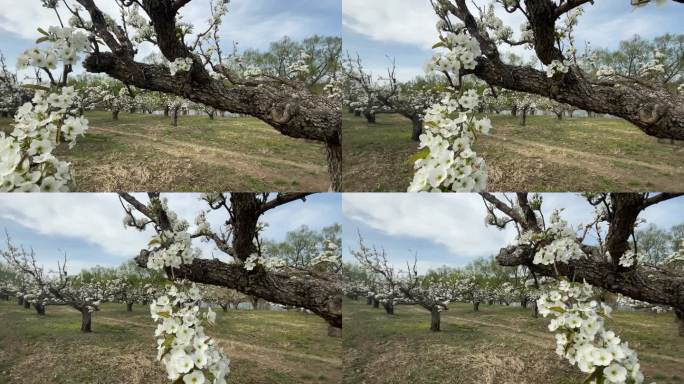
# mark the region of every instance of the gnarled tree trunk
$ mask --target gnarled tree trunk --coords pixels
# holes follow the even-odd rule
[[[116,121],[119,120],[119,112],[121,111],[117,110],[113,110],[112,113],[112,120]]]
[[[81,325],[81,329],[80,327],[81,332],[87,333],[92,332],[92,313],[90,312],[86,309],[81,309],[82,320]]]
[[[680,336],[684,337],[684,309],[679,308],[675,308],[674,310],[676,318],[678,325],[678,330],[679,336]]]
[[[380,301],[378,299],[374,298],[373,299],[373,308],[379,308]]]
[[[44,305],[40,303],[35,303],[34,305],[37,315],[41,315],[42,316],[46,314],[46,310]]]
[[[423,120],[419,116],[415,116],[411,118],[412,124],[412,140],[415,141],[419,141],[420,135],[422,134],[423,130]]]
[[[391,302],[388,301],[383,303],[383,306],[387,314],[392,315],[394,314],[394,306],[392,302]]]
[[[437,307],[433,307],[431,310],[431,320],[430,331],[436,332],[440,332],[440,328],[441,314]]]
[[[480,302],[476,301],[474,302],[473,303],[473,311],[478,312],[479,310],[479,308]]]
[[[30,302],[28,300],[24,300],[23,303],[25,309],[30,309]]]
[[[178,112],[179,112],[178,108],[174,108],[172,112],[172,125],[175,127],[177,127],[178,121]]]
[[[133,310],[133,304],[135,303],[126,303],[126,306],[127,312],[132,312]]]
[[[363,114],[369,124],[375,124],[376,122],[376,114],[373,112],[368,111],[364,111]]]

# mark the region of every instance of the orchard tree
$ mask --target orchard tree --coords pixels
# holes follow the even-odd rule
[[[324,86],[331,82],[340,69],[340,58],[343,40],[339,37],[315,35],[304,39],[300,43],[286,36],[279,40],[271,43],[269,49],[265,52],[252,49],[245,50],[239,60],[239,64],[259,69],[265,75],[302,81],[308,88],[321,90]]]
[[[165,200],[157,193],[148,193],[149,202],[145,203],[126,193],[121,193],[120,197],[126,213],[126,224],[136,228],[152,227],[157,234],[150,248],[141,251],[135,262],[142,267],[162,270],[174,280],[184,279],[197,283],[213,285],[228,288],[275,303],[307,309],[324,319],[330,326],[330,334],[339,334],[341,327],[341,287],[337,273],[341,260],[340,249],[333,243],[329,243],[325,250],[311,262],[308,268],[289,267],[284,259],[270,256],[263,252],[260,234],[264,227],[259,221],[262,215],[283,205],[306,198],[307,193],[261,194],[250,193],[208,194],[203,197],[210,210],[226,212],[227,227],[212,229],[207,222],[203,213],[196,218],[197,228],[193,233],[188,232],[188,223],[178,218],[167,206]],[[217,259],[200,259],[187,240],[192,238],[200,238],[210,241],[221,251],[233,259],[234,263],[227,263]],[[182,251],[185,258],[175,257]]]
[[[385,251],[379,251],[375,248],[369,248],[363,243],[363,239],[359,236],[359,248],[353,251],[354,255],[364,268],[376,276],[379,281],[379,289],[383,297],[390,296],[392,305],[391,312],[393,314],[393,304],[397,302],[419,305],[430,312],[431,316],[430,331],[439,332],[441,328],[441,312],[448,309],[448,304],[455,297],[453,282],[441,276],[422,276],[418,274],[416,266],[417,257],[412,266],[407,262],[407,271],[395,271],[393,266],[388,263]]]
[[[489,212],[488,223],[501,227],[511,224],[517,226],[520,236],[518,243],[501,249],[496,259],[503,266],[524,266],[537,275],[584,281],[593,286],[640,301],[672,307],[678,319],[680,336],[684,336],[684,303],[681,298],[684,287],[684,276],[679,266],[682,261],[682,253],[678,248],[657,264],[650,263],[638,248],[638,242],[632,243],[639,220],[640,213],[652,206],[679,197],[679,194],[662,193],[658,194],[636,193],[586,194],[587,202],[596,209],[595,219],[576,233],[556,213],[554,223],[547,224],[541,214],[541,198],[537,196],[530,197],[527,193],[518,193],[516,201],[506,202],[491,194],[483,193]],[[583,243],[589,231],[595,232],[599,241],[598,245]]]
[[[382,304],[387,314],[394,315],[394,305],[398,303],[404,296],[400,291],[399,284],[400,279],[398,271],[388,262],[384,249],[369,248],[364,245],[363,240],[359,234],[359,246],[358,250],[353,251],[353,255],[359,262],[364,271],[371,275],[371,279],[375,278],[372,284],[367,285],[367,295],[373,299],[372,303],[375,308],[376,304]]]
[[[662,66],[657,68],[658,82],[668,85],[675,85],[683,81],[682,75],[684,71],[684,34],[665,34],[654,38],[651,42],[635,34],[631,39],[620,42],[618,49],[612,51],[605,49],[590,49],[582,56],[582,60],[596,69],[602,68],[608,71],[613,71],[615,75],[631,78],[639,78],[648,76],[648,71],[653,71],[654,64]],[[593,68],[586,68],[590,73]]]
[[[387,92],[387,85],[384,84],[387,79],[380,78],[376,79],[374,75],[364,69],[361,59],[358,55],[353,59],[348,53],[344,64],[344,75],[349,86],[345,94],[345,103],[357,114],[361,114],[369,124],[375,124],[377,113],[394,113],[391,107],[382,102],[379,96],[380,92]]]
[[[525,18],[520,39],[514,40],[511,27],[505,25],[494,13],[492,8],[481,9],[481,14],[476,18],[465,0],[432,0],[433,7],[440,20],[438,27],[442,44],[452,52],[463,45],[446,43],[449,36],[465,35],[477,44],[478,50],[473,66],[441,69],[455,77],[473,74],[491,85],[547,97],[589,111],[609,114],[623,118],[637,126],[646,134],[664,139],[684,139],[684,96],[673,94],[665,85],[658,81],[643,82],[648,79],[659,79],[663,69],[656,56],[644,70],[646,78],[620,77],[601,78],[597,80],[585,75],[576,62],[576,52],[573,31],[582,12],[582,6],[591,0],[572,1],[528,0],[498,1],[499,5],[508,12],[521,14]],[[501,58],[498,47],[521,45],[532,49],[541,63],[546,67],[546,72],[530,67],[505,64]]]
[[[278,243],[267,241],[262,242],[262,251],[269,257],[274,257],[283,259],[288,266],[295,268],[310,268],[318,256],[322,254],[327,248],[330,242],[334,243],[336,247],[341,248],[341,227],[338,223],[337,224],[324,228],[319,231],[311,229],[305,225],[296,230],[288,232],[284,241]]]
[[[389,71],[390,78],[389,89],[387,93],[381,93],[377,96],[381,102],[395,112],[411,121],[412,125],[412,140],[419,141],[420,136],[423,132],[424,119],[425,111],[432,105],[438,101],[441,96],[440,85],[435,77],[419,78],[404,83],[400,83],[396,80],[394,70]]]
[[[119,118],[119,112],[124,111],[131,112],[134,108],[134,94],[132,90],[117,82],[109,81],[98,86],[95,91],[99,93],[99,105],[112,113],[112,120],[117,121]]]
[[[105,15],[93,0],[76,0],[80,6],[75,6],[68,1],[63,3],[72,26],[89,34],[89,43],[83,67],[90,73],[105,73],[129,86],[172,94],[222,110],[256,117],[287,136],[315,141],[326,145],[332,190],[341,189],[341,121],[338,98],[315,92],[302,80],[264,75],[242,68],[234,70],[231,65],[232,59],[222,46],[219,37],[219,29],[227,9],[227,0],[212,1],[208,23],[205,27],[195,27],[179,20],[178,13],[190,0],[167,0],[117,1],[122,15]],[[141,42],[148,42],[158,47],[170,65],[148,64],[135,61],[135,55]],[[46,4],[61,13],[56,1]]]
[[[681,298],[683,274],[678,266],[684,262],[684,251],[678,250],[657,267],[646,265],[635,246],[634,234],[639,214],[649,207],[677,197],[668,193],[656,194],[586,194],[587,202],[595,208],[595,217],[590,223],[574,228],[561,218],[559,211],[555,211],[548,220],[543,216],[541,196],[536,195],[531,198],[525,193],[518,193],[515,202],[511,199],[502,200],[493,195],[482,193],[488,212],[487,223],[501,227],[511,224],[518,230],[517,243],[501,250],[496,260],[501,264],[508,266],[526,265],[535,275],[550,277],[557,281],[536,301],[540,315],[551,318],[549,330],[556,333],[556,353],[587,374],[587,382],[627,383],[642,383],[643,379],[636,352],[628,347],[615,333],[606,328],[605,320],[613,309],[600,298],[600,289],[623,295],[639,301],[672,306],[680,322],[680,331],[684,330],[682,319]],[[590,231],[597,240],[596,244],[584,243]]]
[[[66,271],[66,256],[63,262],[58,262],[58,269],[53,277],[44,271],[44,268],[36,263],[35,255],[32,250],[28,251],[23,248],[14,246],[8,235],[6,245],[2,253],[6,261],[15,268],[28,276],[33,287],[31,295],[36,304],[36,309],[39,314],[44,314],[44,306],[48,304],[61,305],[68,305],[81,313],[81,332],[87,333],[92,332],[92,312],[99,311],[99,305],[104,298],[101,290],[96,284],[82,283],[73,278],[69,277]]]

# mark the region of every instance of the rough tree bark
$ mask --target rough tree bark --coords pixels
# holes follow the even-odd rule
[[[24,300],[23,303],[24,308],[26,309],[30,309],[30,302],[28,300]]]
[[[418,116],[414,116],[411,118],[412,124],[412,137],[411,137],[413,141],[417,141],[421,140],[419,138],[423,131],[423,119]]]
[[[373,308],[379,308],[380,301],[377,299],[373,298],[373,303],[372,303]]]
[[[126,308],[127,312],[132,312],[133,310],[133,304],[135,303],[130,302],[132,303],[126,303]]]
[[[81,329],[80,327],[81,332],[88,333],[92,332],[92,312],[90,312],[86,309],[82,309],[81,312],[82,318]]]
[[[438,309],[437,307],[433,307],[431,311],[431,320],[430,331],[434,332],[438,332],[440,331],[440,327],[441,313]]]
[[[679,336],[680,336],[684,337],[684,309],[679,308],[675,308],[674,310],[677,322],[678,322],[678,330]]]
[[[392,315],[394,314],[394,307],[393,303],[389,302],[386,302],[382,304],[387,314]]]
[[[121,111],[117,110],[113,110],[112,113],[112,120],[116,121],[119,120],[119,112]]]
[[[178,108],[173,108],[172,115],[172,125],[175,127],[177,127],[178,121],[178,112],[179,112]]]
[[[473,311],[478,312],[479,310],[479,308],[480,302],[476,301],[474,302],[473,303]]]
[[[20,306],[24,304],[24,300],[23,297],[17,297],[17,305],[21,305]]]
[[[44,305],[40,303],[35,303],[34,306],[35,309],[38,316],[39,315],[43,316],[46,314],[46,310]]]
[[[363,114],[367,121],[367,123],[371,124],[375,124],[376,122],[376,114],[372,112],[368,111],[364,111]]]
[[[684,96],[672,93],[662,86],[631,79],[609,80],[591,80],[579,68],[572,66],[567,73],[548,78],[545,72],[526,66],[508,65],[501,60],[495,43],[488,37],[480,33],[476,19],[469,10],[465,0],[435,0],[439,5],[464,22],[469,33],[478,40],[484,56],[477,58],[477,64],[474,70],[461,72],[473,74],[491,85],[498,86],[511,90],[536,94],[589,111],[617,116],[629,121],[648,135],[658,138],[684,140]],[[560,8],[550,0],[524,0],[534,35],[534,46],[537,56],[543,64],[548,65],[554,60],[563,60],[562,52],[556,47],[554,28],[555,21],[565,12],[573,7]],[[582,1],[574,4],[587,3]]]
[[[367,297],[367,305],[371,305],[373,302],[373,298],[371,297]]]
[[[521,109],[520,124],[522,126],[526,126],[526,119],[528,111],[528,108],[523,108]]]

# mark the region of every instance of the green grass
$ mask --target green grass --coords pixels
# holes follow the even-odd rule
[[[154,324],[150,318],[147,306],[135,305],[132,313],[126,312],[125,305],[103,304],[102,310],[93,314],[93,334],[80,334],[80,313],[66,307],[49,306],[45,317],[38,317],[33,310],[27,310],[11,302],[1,301],[0,309],[0,384],[11,383],[27,384],[32,383],[167,383],[163,367],[156,360],[156,346],[154,338]],[[209,334],[214,337],[231,359],[230,383],[321,383],[338,382],[341,378],[341,340],[328,337],[326,324],[317,316],[294,312],[251,311],[233,310],[224,313],[219,309],[216,325],[208,329]]]
[[[266,190],[325,191],[329,185],[323,146],[313,142],[286,137],[259,120],[247,117],[209,119],[206,115],[179,117],[178,126],[173,128],[170,118],[161,116],[121,113],[118,121],[113,121],[109,112],[87,112],[91,128],[71,151],[63,144],[56,152],[59,158],[72,162],[76,175],[76,190],[86,192],[119,190],[208,191],[262,191]],[[0,119],[0,129],[11,130],[11,119]]]
[[[604,118],[565,118],[560,121],[553,116],[530,116],[525,127],[520,126],[516,118],[509,116],[492,116],[493,128],[491,135],[481,137],[474,149],[485,158],[489,171],[488,189],[496,191],[532,190],[537,191],[636,191],[651,190],[674,191],[684,189],[684,151],[681,146],[661,143],[623,120]],[[411,124],[409,120],[397,115],[378,115],[377,124],[369,124],[361,117],[343,114],[344,148],[344,188],[349,191],[405,191],[412,177],[413,169],[410,157],[417,152],[417,144],[410,140]]]
[[[480,312],[474,312],[470,304],[451,304],[450,309],[442,314],[442,332],[429,332],[430,313],[416,306],[396,306],[394,316],[386,315],[383,309],[374,309],[364,302],[345,299],[343,308],[345,321],[343,343],[345,360],[344,383],[382,383],[478,383],[581,384],[584,376],[556,355],[553,334],[547,330],[547,320],[533,318],[530,310],[514,307],[480,305]],[[676,384],[684,382],[684,339],[678,336],[673,314],[662,314],[616,312],[607,327],[614,330],[638,352],[647,383],[657,379],[659,384]]]

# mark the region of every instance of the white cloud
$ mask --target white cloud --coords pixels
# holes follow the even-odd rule
[[[435,26],[438,19],[429,1],[403,0],[374,0],[370,2],[366,0],[343,0],[343,27],[347,28],[356,33],[364,35],[372,39],[372,40],[413,45],[428,50],[437,40],[438,36]],[[516,34],[519,34],[519,26],[525,17],[518,13],[510,14],[498,6],[495,13],[503,20],[504,24],[511,26]],[[490,2],[486,0],[476,0],[475,3],[481,8]],[[471,6],[471,12],[477,12],[475,8]]]
[[[145,248],[153,232],[151,228],[143,232],[122,226],[123,211],[116,194],[74,193],[65,194],[5,194],[0,197],[0,217],[10,220],[42,235],[62,236],[83,241],[100,247],[111,256],[119,258],[129,259],[138,254],[141,249]],[[262,219],[270,225],[264,233],[264,238],[282,240],[286,232],[305,224],[311,227],[317,227],[332,224],[339,215],[339,206],[313,201],[305,203],[294,202],[270,211]],[[170,209],[189,222],[193,231],[195,217],[202,211],[208,209],[207,204],[199,199],[200,195],[192,193],[167,193],[161,195],[168,199]],[[205,258],[217,257],[223,260],[231,260],[228,256],[218,250],[212,242],[203,242],[196,238],[193,243],[202,250]],[[207,216],[210,225],[216,230],[226,222],[228,215],[225,210],[210,211]],[[145,194],[138,194],[134,196],[144,203],[148,201]],[[54,249],[61,248],[60,244],[55,244]],[[91,266],[98,263],[94,258]]]
[[[343,0],[343,26],[355,32],[369,37],[374,40],[390,42],[410,44],[429,49],[435,42],[437,37],[435,26],[438,19],[428,1],[404,0]]]
[[[43,235],[56,235],[77,238],[102,247],[105,251],[114,256],[129,257],[138,253],[147,243],[150,235],[129,229],[125,229],[122,224],[123,212],[115,195],[108,194],[6,194],[0,200],[0,216],[14,221]]]
[[[348,219],[363,223],[390,236],[404,237],[427,240],[446,247],[455,255],[473,257],[496,253],[501,246],[513,240],[515,235],[512,228],[502,231],[484,225],[485,210],[481,198],[475,194],[447,194],[443,195],[401,194],[344,194],[343,199],[343,213]]]

